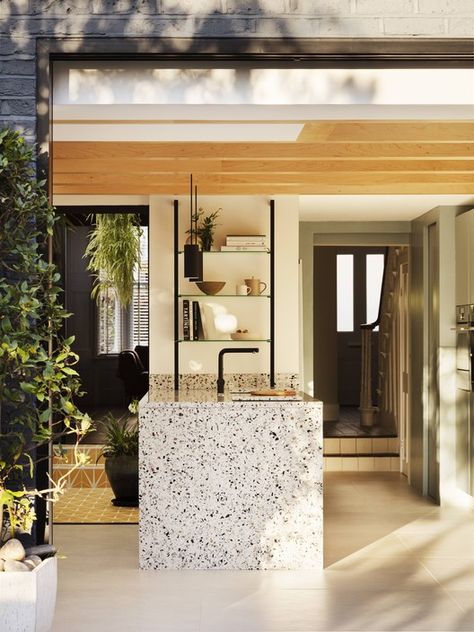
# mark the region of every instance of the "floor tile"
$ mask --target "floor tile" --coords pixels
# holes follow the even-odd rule
[[[457,558],[444,558],[426,558],[422,560],[424,566],[442,586],[449,591],[456,590],[474,591],[474,564],[472,558],[467,557]],[[474,600],[471,605],[474,609]]]
[[[201,629],[210,632],[282,632],[288,630],[296,630],[300,632],[312,632],[316,630],[375,630],[379,631],[390,630],[456,630],[466,614],[440,589],[433,593],[411,592],[399,590],[366,594],[325,590],[281,590],[269,591],[227,604],[220,604],[204,601],[202,609]]]
[[[459,550],[458,539],[466,548],[473,542],[472,515],[461,512],[441,510],[409,489],[404,478],[395,473],[328,472],[325,476],[325,509],[324,542],[326,569],[318,571],[138,571],[138,531],[136,525],[100,524],[55,525],[54,536],[60,551],[58,595],[54,632],[239,632],[394,631],[405,632],[474,630],[474,562],[470,555],[453,555]],[[100,511],[101,503],[77,497],[70,511],[84,512],[93,503]]]
[[[421,558],[432,557],[464,558],[470,560],[474,567],[474,525],[470,524],[459,525],[455,523],[449,528],[446,528],[435,533],[431,532],[425,533],[419,532],[411,533],[403,531],[399,535],[400,539],[412,550],[414,554]]]

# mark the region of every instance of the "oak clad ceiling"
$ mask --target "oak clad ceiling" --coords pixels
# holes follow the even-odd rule
[[[292,142],[228,142],[92,141],[53,141],[52,146],[52,176],[53,194],[147,195],[158,194],[181,195],[187,193],[189,173],[193,173],[201,194],[455,194],[474,194],[474,122],[468,121],[325,120],[319,121],[299,121],[304,124],[299,136]],[[227,121],[228,126],[239,126],[239,121]],[[282,124],[295,121],[277,121]]]

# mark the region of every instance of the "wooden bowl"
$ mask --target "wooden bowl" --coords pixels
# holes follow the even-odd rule
[[[200,291],[207,295],[215,295],[222,290],[226,283],[225,281],[198,281],[200,282],[195,282]]]

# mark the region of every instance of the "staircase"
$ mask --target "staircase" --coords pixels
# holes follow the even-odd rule
[[[401,347],[400,324],[401,279],[400,272],[402,264],[408,261],[408,249],[405,247],[389,248],[387,264],[386,288],[382,296],[378,360],[378,377],[377,396],[379,412],[377,421],[379,425],[390,426],[399,430],[401,393],[405,389],[408,375],[401,372]]]
[[[400,349],[399,326],[398,318],[399,314],[400,278],[399,272],[401,263],[405,259],[407,252],[406,247],[389,247],[387,251],[378,317],[376,321],[361,327],[362,335],[361,409],[361,426],[370,427],[376,424],[391,427],[398,427],[401,380],[399,363]],[[377,405],[373,404],[372,383],[372,332],[379,327],[378,344],[378,369],[376,394],[377,398]]]
[[[355,471],[364,472],[375,471],[379,472],[400,471],[399,441],[397,436],[385,437],[375,436],[377,437],[356,437],[324,438],[324,456],[323,465],[325,471]]]

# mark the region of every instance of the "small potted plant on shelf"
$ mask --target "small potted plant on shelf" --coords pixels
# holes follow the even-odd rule
[[[26,544],[36,520],[34,504],[37,498],[53,502],[64,492],[68,477],[89,459],[79,449],[79,441],[91,428],[91,419],[77,409],[75,398],[81,395],[79,377],[73,366],[79,358],[71,349],[73,338],[64,339],[61,332],[67,314],[60,303],[59,275],[54,264],[49,263],[45,254],[57,219],[40,182],[36,181],[32,167],[33,153],[21,136],[12,129],[0,130],[0,204],[2,211],[2,229],[0,233],[0,626],[2,630],[46,630],[51,628],[56,598],[57,566],[54,546],[42,545],[24,548]],[[36,488],[38,464],[49,457],[41,453],[54,441],[60,441],[64,435],[72,435],[74,439],[74,462],[68,472],[55,481],[50,478],[45,488]]]
[[[105,430],[105,443],[99,458],[104,457],[105,461],[105,471],[115,497],[111,502],[117,506],[138,506],[138,441],[139,437],[137,421],[133,420],[131,415],[127,415],[122,418],[118,419],[109,413],[102,423]],[[138,407],[138,401],[133,401],[129,407],[130,414],[136,414]]]
[[[207,215],[204,215],[205,211],[201,206],[193,217],[193,222],[195,222],[196,229],[194,231],[198,238],[203,251],[207,252],[211,251],[214,241],[214,235],[217,224],[216,220],[222,210],[222,207]],[[189,229],[187,233],[191,232]]]

